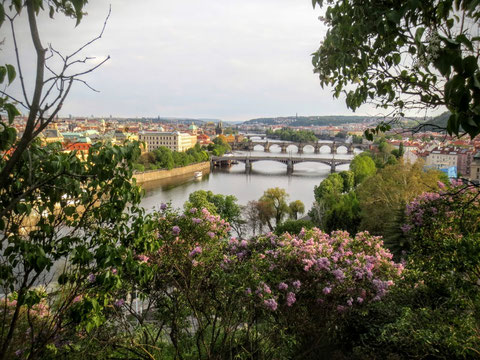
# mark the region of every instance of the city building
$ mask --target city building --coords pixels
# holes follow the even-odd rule
[[[470,179],[475,182],[480,183],[480,151],[475,154],[471,163],[470,172]]]
[[[471,164],[473,159],[473,155],[474,155],[473,151],[469,149],[458,149],[458,154],[457,169],[459,176],[466,177],[470,177]]]
[[[162,146],[168,148],[173,151],[183,152],[190,148],[194,147],[197,141],[197,136],[178,132],[179,131],[171,132],[145,132],[143,131],[139,133],[139,140],[146,143],[149,151],[155,150]]]
[[[457,167],[458,159],[458,151],[454,148],[444,148],[434,147],[430,152],[430,154],[426,157],[426,161],[425,165],[430,168],[442,169],[444,168]]]

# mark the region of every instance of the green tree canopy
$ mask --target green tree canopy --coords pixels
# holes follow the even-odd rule
[[[368,154],[363,153],[354,157],[350,165],[351,170],[354,174],[355,184],[357,185],[361,183],[366,179],[371,176],[375,174],[376,170],[375,162],[371,158]]]
[[[449,134],[460,134],[461,128],[473,138],[480,133],[480,77],[478,55],[480,40],[478,36],[478,23],[480,16],[480,2],[469,0],[447,1],[411,1],[379,0],[367,1],[313,0],[313,5],[328,5],[323,20],[328,29],[320,47],[313,55],[312,61],[322,86],[333,86],[335,98],[345,93],[347,106],[354,110],[366,102],[370,102],[380,107],[395,109],[400,116],[408,109],[447,107],[451,114],[446,129]],[[381,124],[376,130],[385,130],[389,127]],[[367,137],[372,138],[372,132],[367,132]]]
[[[274,228],[270,220],[273,219],[275,220],[275,226],[279,224],[282,220],[289,212],[289,208],[286,201],[289,196],[284,189],[276,187],[267,189],[259,200],[260,210],[262,219],[265,219],[267,224],[272,232]]]
[[[396,223],[397,218],[401,215],[401,210],[405,208],[405,205],[415,197],[426,191],[437,189],[437,184],[441,177],[440,172],[435,170],[424,171],[422,162],[418,162],[413,165],[400,162],[398,164],[384,167],[384,169],[380,169],[378,173],[364,181],[357,189],[358,198],[360,202],[362,220],[359,230],[367,230],[376,235],[387,235],[387,230],[391,231],[391,225]],[[399,227],[395,231],[400,232]]]
[[[290,215],[294,220],[297,220],[298,214],[303,214],[305,211],[305,206],[302,201],[298,200],[296,200],[294,201],[289,203],[289,207]]]

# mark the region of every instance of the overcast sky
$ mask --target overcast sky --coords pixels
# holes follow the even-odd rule
[[[93,92],[81,84],[75,85],[62,110],[60,115],[147,117],[161,116],[247,120],[251,118],[270,116],[351,114],[343,100],[332,99],[331,89],[322,90],[317,76],[313,74],[310,54],[316,50],[326,30],[318,18],[322,10],[312,8],[311,0],[208,0],[198,1],[158,0],[112,0],[111,14],[103,37],[82,52],[86,56],[95,56],[97,62],[107,55],[112,57],[106,64],[84,79],[101,93]],[[67,54],[98,34],[108,12],[110,1],[93,0],[85,7],[88,14],[76,29],[74,20],[68,20],[58,13],[53,21],[44,15],[39,17],[39,26],[44,46],[50,43],[58,50]],[[24,13],[16,26],[26,83],[32,84],[35,61]],[[11,34],[7,32],[8,26],[2,26],[6,43],[2,51],[8,61],[12,62]],[[366,107],[356,113],[363,115],[376,115],[376,111]]]

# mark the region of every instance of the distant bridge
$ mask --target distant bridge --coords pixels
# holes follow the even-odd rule
[[[365,150],[370,149],[370,145],[339,142],[279,142],[259,141],[255,141],[249,140],[248,142],[234,143],[232,147],[235,150],[244,150],[253,151],[256,145],[262,146],[265,152],[270,152],[271,146],[276,146],[280,147],[282,153],[287,153],[287,148],[290,146],[296,146],[298,154],[303,154],[305,146],[313,146],[315,154],[319,154],[321,148],[326,146],[330,149],[330,153],[334,154],[338,152],[339,147],[345,147],[347,151],[347,154],[354,154],[354,149]]]
[[[247,171],[251,170],[253,162],[262,161],[276,161],[287,165],[287,172],[293,172],[295,164],[306,162],[322,163],[330,167],[332,173],[336,171],[336,166],[344,164],[349,164],[353,159],[337,159],[333,158],[329,159],[314,157],[304,157],[278,156],[257,156],[253,157],[248,155],[231,155],[229,156],[211,157],[210,164],[211,162],[211,167],[218,166],[227,166],[237,162],[241,162],[245,164],[245,168]]]

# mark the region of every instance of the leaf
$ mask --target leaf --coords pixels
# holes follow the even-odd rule
[[[0,3],[0,27],[1,27],[5,20],[5,11],[2,3]]]
[[[16,13],[20,13],[22,8],[22,0],[12,0],[13,6],[14,4],[15,10],[18,12]]]
[[[18,116],[22,114],[18,111],[18,110],[13,104],[9,103],[8,103],[4,105],[4,109],[7,111],[9,124],[13,123],[15,116]]]
[[[425,30],[426,29],[422,27],[418,27],[420,28],[417,28],[415,35],[415,41],[418,43],[420,43],[424,32]]]
[[[475,56],[472,55],[467,57],[463,60],[464,77],[468,77],[473,76],[478,69],[478,67],[477,60]]]
[[[398,65],[400,63],[401,59],[401,57],[399,53],[394,53],[393,56],[393,60],[395,65]]]
[[[53,19],[54,14],[55,10],[53,6],[50,6],[49,9],[49,17]]]
[[[5,67],[4,66],[0,66],[0,84],[3,83],[4,80],[7,73],[7,71]]]
[[[6,64],[6,68],[8,76],[9,86],[12,83],[16,76],[16,72],[14,66],[9,64]]]

